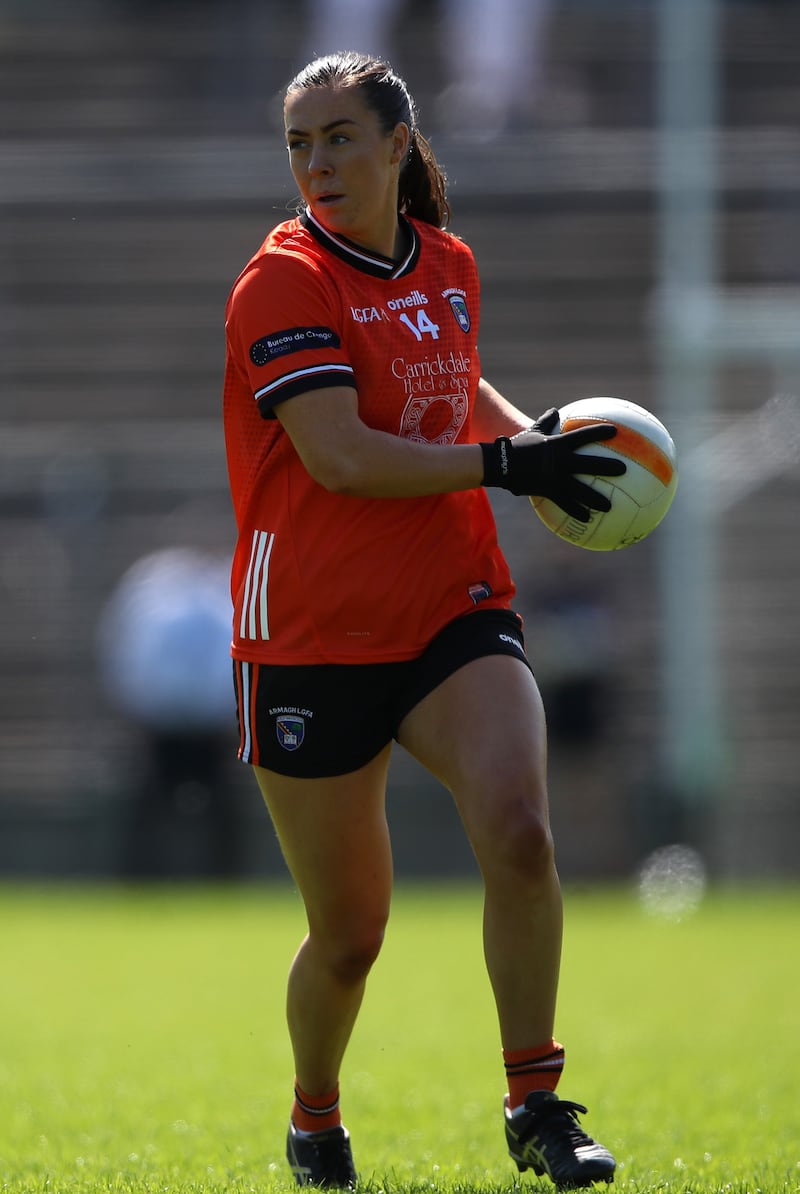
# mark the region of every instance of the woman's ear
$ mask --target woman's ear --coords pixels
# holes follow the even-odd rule
[[[410,133],[409,126],[404,122],[399,122],[395,127],[392,134],[393,140],[393,145],[392,162],[403,162],[408,152],[410,141]]]

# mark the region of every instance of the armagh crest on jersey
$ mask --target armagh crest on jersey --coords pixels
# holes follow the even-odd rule
[[[224,416],[230,481],[239,535],[231,579],[235,608],[233,654],[239,659],[277,663],[380,662],[415,657],[445,623],[475,607],[475,592],[490,606],[508,607],[514,590],[499,546],[487,494],[482,489],[413,499],[363,499],[329,493],[309,476],[275,413],[276,407],[310,390],[351,387],[357,391],[360,417],[371,427],[416,441],[446,445],[471,440],[471,411],[481,370],[478,352],[479,284],[471,250],[455,237],[418,221],[404,220],[408,248],[399,263],[373,254],[325,230],[308,212],[275,228],[237,280],[228,302]]]

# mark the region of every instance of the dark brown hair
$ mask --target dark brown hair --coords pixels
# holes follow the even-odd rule
[[[398,211],[438,227],[445,227],[450,217],[450,206],[446,196],[446,176],[427,140],[418,129],[416,107],[405,83],[386,62],[355,52],[339,52],[316,59],[301,70],[290,82],[285,93],[286,100],[296,92],[318,87],[353,87],[361,93],[367,105],[377,116],[384,131],[389,134],[399,122],[407,124],[410,132],[409,149],[399,178]]]

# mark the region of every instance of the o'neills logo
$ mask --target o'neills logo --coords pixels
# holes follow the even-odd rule
[[[388,309],[393,311],[427,305],[429,300],[426,295],[415,288],[409,295],[388,301],[386,305]]]

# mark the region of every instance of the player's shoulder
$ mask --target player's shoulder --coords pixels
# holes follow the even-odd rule
[[[271,275],[282,272],[292,273],[299,269],[317,269],[319,265],[319,254],[315,241],[309,234],[298,217],[277,225],[272,229],[258,250],[249,261],[242,275],[255,273]]]
[[[264,263],[280,262],[287,259],[314,260],[318,256],[314,239],[308,232],[304,221],[299,215],[275,226],[269,233],[259,250],[254,256],[253,261]]]
[[[473,254],[471,248],[460,236],[446,228],[442,228],[418,219],[410,219],[412,224],[423,246],[462,256],[467,259],[472,258]]]
[[[314,242],[297,217],[275,226],[234,282],[229,299],[229,306],[245,298],[248,294],[259,293],[268,288],[273,293],[284,292],[296,285],[302,287],[308,285],[312,275],[319,277],[321,272],[318,252]]]
[[[420,245],[420,260],[425,268],[437,267],[437,262],[447,267],[459,269],[468,274],[474,274],[477,278],[477,268],[473,252],[469,245],[453,232],[415,219],[413,223]]]

